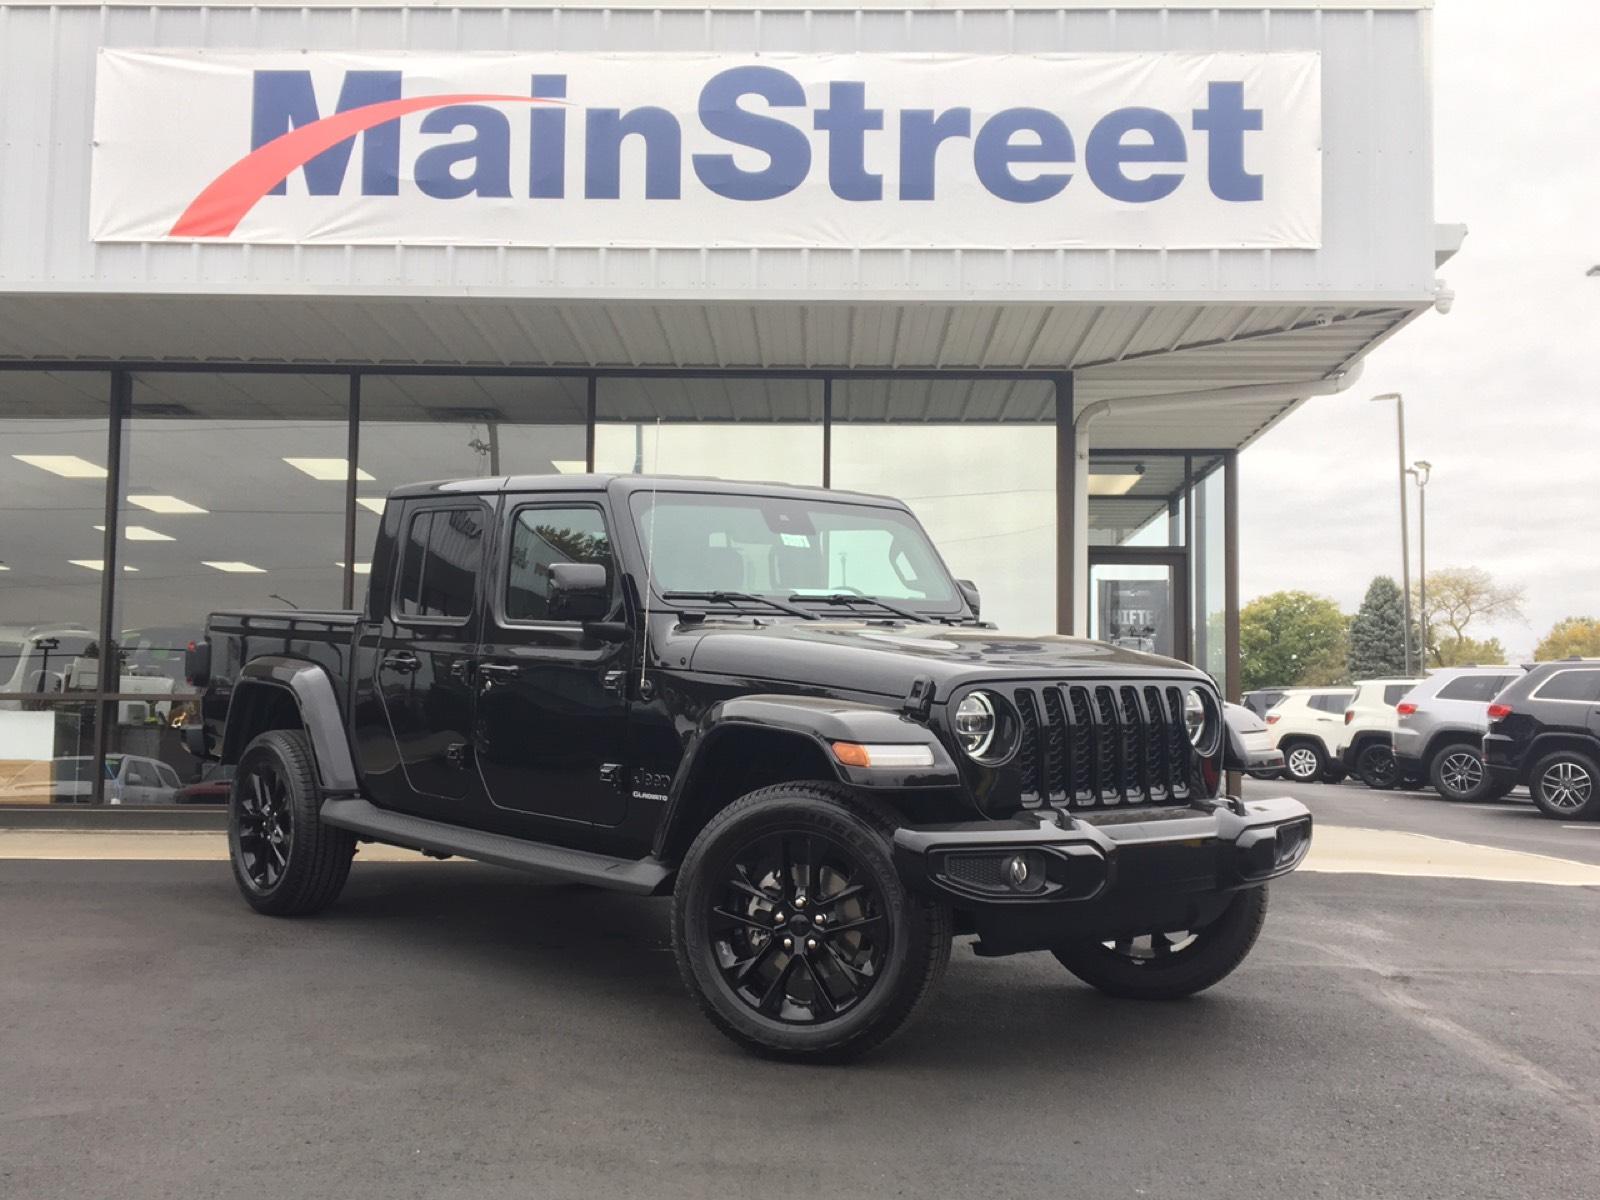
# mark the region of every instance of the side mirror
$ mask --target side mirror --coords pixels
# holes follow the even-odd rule
[[[981,599],[979,590],[976,584],[970,580],[956,580],[958,588],[975,617],[981,616]]]
[[[604,619],[611,610],[611,591],[606,569],[601,563],[553,563],[549,569],[548,613],[552,619],[587,623]]]

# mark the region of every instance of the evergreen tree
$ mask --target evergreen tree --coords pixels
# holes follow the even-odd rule
[[[1405,656],[1405,625],[1402,591],[1391,577],[1379,576],[1372,581],[1350,627],[1348,664],[1350,676],[1353,680],[1403,676],[1407,674]]]

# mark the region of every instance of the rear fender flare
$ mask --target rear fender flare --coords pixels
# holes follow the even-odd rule
[[[236,763],[249,741],[260,731],[251,726],[249,715],[263,689],[273,689],[292,698],[311,745],[322,790],[328,793],[358,793],[359,784],[335,687],[329,673],[318,664],[282,656],[264,656],[246,662],[232,690],[224,732],[221,762]]]

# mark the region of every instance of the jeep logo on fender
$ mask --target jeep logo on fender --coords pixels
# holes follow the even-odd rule
[[[226,53],[106,50],[99,59],[91,223],[96,240],[645,246],[1100,247],[1317,246],[1320,241],[1319,63],[1316,54],[971,56]]]

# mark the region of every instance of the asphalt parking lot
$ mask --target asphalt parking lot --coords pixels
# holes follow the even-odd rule
[[[0,1197],[738,1197],[753,1196],[1594,1197],[1600,1172],[1600,888],[1306,872],[1276,886],[1266,934],[1245,969],[1207,995],[1178,1005],[1136,1005],[1100,998],[1042,956],[985,961],[958,945],[946,983],[911,1029],[870,1060],[847,1068],[792,1068],[746,1057],[708,1028],[677,983],[663,903],[534,883],[469,863],[358,863],[342,903],[323,918],[290,924],[250,914],[220,862],[0,861],[0,1077]],[[1417,797],[1333,787],[1300,789],[1323,824],[1395,828],[1597,861],[1600,838],[1503,807],[1472,812]]]

